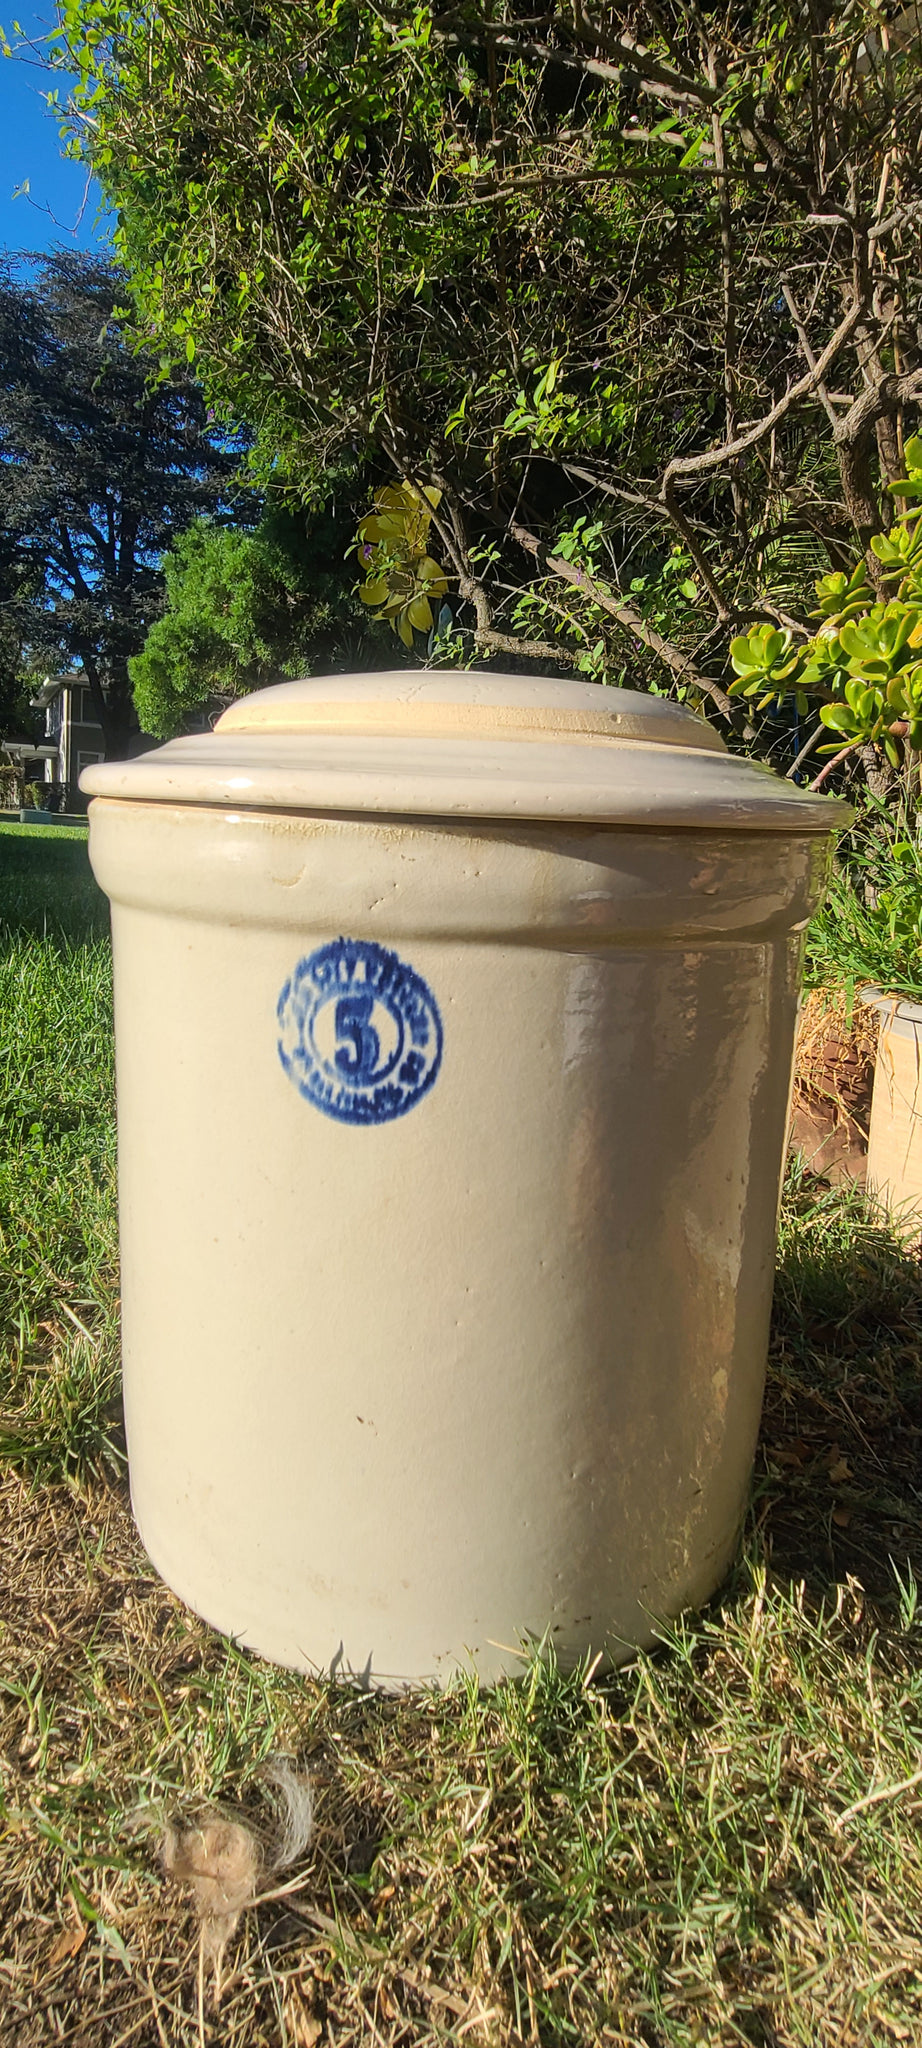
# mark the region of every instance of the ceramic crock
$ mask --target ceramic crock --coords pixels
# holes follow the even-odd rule
[[[516,1671],[534,1642],[552,1644],[563,1665],[592,1655],[614,1662],[719,1583],[738,1539],[760,1414],[803,929],[822,893],[832,832],[847,812],[731,755],[704,720],[660,698],[561,679],[405,671],[283,684],[235,704],[211,732],[88,771],[91,864],[111,902],[114,943],[126,1421],[134,1512],[150,1556],[171,1587],[220,1630],[278,1662],[390,1687],[473,1667],[485,1682]]]

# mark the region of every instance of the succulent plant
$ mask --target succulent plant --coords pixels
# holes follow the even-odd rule
[[[821,700],[819,717],[833,737],[825,752],[838,753],[845,747],[870,743],[881,748],[895,767],[903,761],[905,746],[922,753],[922,511],[911,509],[911,502],[922,497],[922,437],[913,437],[904,448],[908,475],[887,488],[907,505],[889,531],[875,535],[870,545],[894,593],[884,602],[876,601],[864,558],[849,571],[827,574],[816,583],[819,626],[814,638],[799,644],[791,632],[760,623],[733,640],[730,651],[734,677],[729,694],[758,699],[758,710],[793,696],[804,715],[812,698]]]
[[[358,590],[362,603],[374,608],[375,617],[387,619],[407,647],[412,647],[414,631],[429,632],[434,622],[433,602],[444,597],[449,586],[445,571],[428,551],[431,518],[440,501],[441,492],[433,487],[418,488],[406,482],[383,488],[374,495],[373,510],[360,521],[356,550],[365,577]]]

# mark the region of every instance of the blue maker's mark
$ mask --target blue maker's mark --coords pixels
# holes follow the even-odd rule
[[[380,1052],[380,1038],[370,1021],[374,1000],[373,994],[365,993],[341,998],[336,1002],[335,1023],[337,1038],[350,1043],[339,1045],[335,1053],[335,1063],[348,1079],[363,1082],[371,1081],[378,1065]]]
[[[282,991],[278,1004],[279,1054],[283,1067],[303,1096],[330,1117],[346,1123],[363,1124],[390,1121],[408,1111],[434,1083],[441,1062],[443,1039],[441,1018],[435,998],[422,977],[396,954],[370,941],[340,938],[301,960]]]

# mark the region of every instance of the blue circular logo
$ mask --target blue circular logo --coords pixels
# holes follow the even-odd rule
[[[379,1124],[406,1114],[431,1087],[439,1072],[443,1042],[442,1022],[436,1000],[422,977],[396,954],[373,942],[338,938],[300,961],[282,991],[278,1002],[279,1056],[283,1067],[301,1094],[328,1117],[350,1124]]]

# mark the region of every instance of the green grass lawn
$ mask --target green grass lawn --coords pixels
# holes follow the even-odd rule
[[[738,1563],[712,1609],[679,1625],[659,1650],[602,1682],[535,1664],[517,1684],[387,1700],[280,1672],[208,1631],[153,1575],[129,1519],[117,1390],[117,1283],[109,962],[105,915],[78,838],[0,829],[0,1299],[3,1315],[0,1507],[0,2045],[10,2048],[61,2041],[83,2048],[313,2047],[317,2044],[631,2044],[631,2048],[853,2048],[922,2039],[922,1634],[914,1590],[922,1565],[922,1271],[854,1197],[833,1195],[792,1171],[784,1209],[771,1369],[751,1510]],[[215,1809],[267,1813],[261,1766],[281,1748],[313,1776],[315,1838],[284,1892],[247,1912],[227,1955],[220,2007],[198,1975],[197,1934],[187,1894],[161,1873],[157,1834],[165,1819]]]
[[[108,906],[92,876],[87,855],[87,835],[77,827],[31,826],[0,822],[0,932],[45,935],[72,939],[81,944],[108,938]]]

